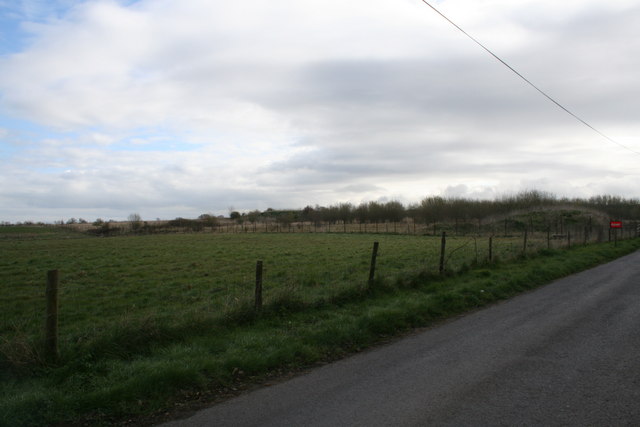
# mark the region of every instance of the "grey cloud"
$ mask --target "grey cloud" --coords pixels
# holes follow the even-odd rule
[[[515,176],[526,174],[538,175],[543,174],[590,176],[596,176],[600,171],[600,167],[541,153],[536,155],[519,151],[517,144],[513,144],[511,149],[493,153],[484,147],[491,146],[491,141],[481,141],[477,144],[466,141],[455,141],[448,143],[438,142],[421,147],[414,141],[403,150],[401,144],[378,145],[368,146],[345,145],[341,148],[321,148],[295,156],[285,161],[275,163],[265,169],[265,173],[277,173],[277,179],[301,185],[311,185],[334,184],[364,177],[374,182],[403,179],[467,175],[475,175],[480,178],[494,174],[504,174]]]
[[[463,114],[486,115],[511,109],[522,102],[520,95],[511,92],[513,81],[505,80],[501,69],[497,74],[495,65],[466,59],[450,60],[416,59],[395,61],[335,61],[312,64],[297,71],[296,81],[286,83],[284,90],[275,90],[270,98],[257,98],[266,105],[287,110],[308,107],[314,111],[314,107],[319,105],[344,111],[356,107],[388,108],[392,115],[399,115],[408,110],[413,111],[412,120],[418,114],[445,116],[453,111]]]
[[[361,193],[376,192],[384,189],[379,186],[368,184],[355,184],[351,185],[345,186],[337,190],[341,193],[343,192],[346,193]]]

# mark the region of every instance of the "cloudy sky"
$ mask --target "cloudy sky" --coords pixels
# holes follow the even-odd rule
[[[640,0],[434,0],[432,4],[560,103],[629,150],[609,142],[547,100],[419,0],[0,0],[0,221],[123,218],[136,211],[145,219],[195,217],[203,213],[227,214],[232,209],[300,208],[306,205],[393,199],[409,204],[429,195],[489,198],[528,189],[546,190],[559,195],[586,197],[603,193],[639,197],[640,133]]]

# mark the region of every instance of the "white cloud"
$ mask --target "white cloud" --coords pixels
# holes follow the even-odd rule
[[[2,65],[4,105],[11,111],[52,126],[70,127],[100,125],[123,127],[147,125],[170,121],[186,122],[206,120],[212,127],[256,117],[258,126],[265,121],[278,121],[264,111],[258,111],[251,96],[285,86],[292,67],[312,61],[360,57],[385,59],[419,53],[425,49],[414,44],[402,44],[388,38],[390,33],[406,33],[400,19],[415,21],[404,9],[383,1],[347,6],[342,2],[270,2],[260,0],[247,3],[187,1],[147,1],[128,7],[109,1],[87,2],[76,7],[67,19],[30,25],[35,40],[30,48],[3,61]]]

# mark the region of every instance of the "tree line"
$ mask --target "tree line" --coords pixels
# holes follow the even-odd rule
[[[558,208],[595,210],[614,219],[630,219],[635,220],[640,218],[640,200],[608,195],[595,196],[587,199],[577,198],[561,198],[546,192],[531,190],[490,200],[479,200],[457,197],[430,196],[423,199],[418,203],[411,204],[406,206],[397,201],[380,202],[374,201],[359,204],[343,203],[326,206],[307,206],[303,209],[254,211],[246,213],[232,212],[229,218],[239,223],[248,222],[276,221],[284,224],[303,221],[331,223],[343,222],[350,223],[365,223],[398,222],[408,218],[417,223],[434,223],[452,221],[460,222],[494,220],[521,212]]]
[[[233,210],[227,218],[210,214],[202,214],[196,219],[177,218],[160,223],[147,223],[137,214],[129,214],[130,229],[134,231],[160,232],[172,228],[182,228],[198,231],[208,227],[216,227],[229,221],[237,224],[275,222],[283,225],[287,225],[298,222],[359,224],[410,221],[417,224],[454,223],[466,224],[472,222],[479,224],[494,222],[526,212],[545,212],[537,222],[545,222],[547,227],[553,221],[562,221],[562,214],[571,222],[571,210],[596,211],[602,216],[607,216],[611,219],[636,221],[640,219],[640,200],[610,195],[600,195],[587,198],[574,198],[558,197],[551,193],[535,190],[530,190],[489,200],[481,200],[458,197],[429,196],[416,203],[405,205],[397,201],[371,201],[358,204],[342,203],[327,206],[309,205],[301,209],[275,209],[269,208],[264,211],[254,210],[242,213]],[[98,232],[109,234],[116,231],[113,220],[105,221],[98,219],[92,223]],[[71,218],[65,224],[88,223],[83,219]],[[12,225],[6,221],[0,225]],[[35,224],[27,221],[25,225]]]

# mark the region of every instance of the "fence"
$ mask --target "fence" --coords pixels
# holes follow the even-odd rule
[[[442,274],[462,268],[466,265],[478,265],[486,262],[490,263],[499,258],[503,260],[544,249],[568,248],[578,245],[585,245],[591,242],[608,240],[615,245],[619,239],[637,235],[639,230],[636,226],[631,233],[620,233],[614,229],[606,233],[604,229],[584,229],[581,233],[568,231],[564,234],[555,234],[548,230],[544,232],[530,232],[526,230],[518,236],[505,237],[491,235],[487,236],[459,236],[449,237],[446,231],[438,235],[439,250],[428,259],[435,261],[430,267],[425,265],[424,269]],[[58,312],[59,274],[58,270],[51,270],[47,272],[45,345],[44,353],[47,360],[55,361],[59,355],[58,342]],[[384,270],[380,271],[378,262],[380,249],[384,250],[379,241],[374,241],[370,254],[367,278],[364,267],[359,280],[348,277],[348,281],[363,283],[369,288],[375,286],[377,273],[388,274]],[[254,312],[259,313],[263,308],[263,288],[266,276],[265,271],[271,267],[261,259],[256,262],[252,304]],[[340,293],[324,293],[310,296],[306,303]],[[272,277],[271,284],[275,283]]]
[[[243,305],[257,312],[280,298],[297,298],[307,305],[323,300],[328,301],[359,288],[374,287],[379,277],[392,281],[424,271],[442,275],[475,265],[509,259],[543,249],[557,249],[607,241],[616,246],[619,239],[637,236],[640,230],[637,226],[619,230],[597,227],[564,229],[562,235],[550,229],[543,231],[525,230],[517,234],[458,234],[443,230],[438,236],[424,235],[401,236],[394,234],[392,224],[383,227],[378,225],[379,234],[373,235],[342,230],[292,234],[282,233],[238,232],[236,237],[224,232],[218,239],[207,233],[128,239],[65,239],[63,244],[41,245],[49,254],[52,246],[60,253],[51,262],[73,259],[93,246],[108,246],[107,255],[98,252],[94,258],[102,260],[102,270],[114,265],[122,267],[99,277],[112,277],[109,283],[96,282],[79,262],[59,265],[60,271],[52,270],[47,273],[47,303],[44,353],[47,360],[57,360],[59,352],[58,346],[85,340],[83,333],[58,340],[58,314],[63,313],[60,328],[63,336],[76,315],[77,307],[108,306],[119,292],[119,300],[131,298],[131,305],[124,308],[125,316],[134,317],[146,307],[147,311],[142,317],[151,315],[161,306],[172,312],[171,303],[178,300],[212,316],[222,316],[230,310]],[[238,246],[223,246],[241,240],[248,258],[236,267],[241,277],[226,273],[230,260],[222,256],[227,252],[237,251]],[[145,248],[131,247],[132,259],[139,264],[133,271],[125,269],[126,259],[107,259],[110,255],[124,252],[128,243],[145,244]],[[95,329],[119,322],[124,313],[115,308],[95,322]],[[23,295],[16,300],[15,316],[31,313],[35,317],[41,317],[33,307],[21,301],[28,297]],[[173,251],[160,260],[148,247],[171,244]],[[25,293],[35,279],[15,284],[16,292]],[[222,258],[216,265],[203,266],[211,256]],[[310,252],[296,257],[296,243]],[[260,252],[251,251],[252,246],[274,244]],[[29,253],[24,266],[31,264],[37,254]],[[28,333],[41,336],[41,331],[31,329]],[[63,252],[66,246],[76,248],[71,252]],[[16,281],[0,275],[5,283]],[[24,267],[17,265],[15,271],[23,271]],[[183,314],[177,308],[175,315],[179,317]],[[212,254],[212,248],[217,248],[217,255]],[[186,250],[195,245],[192,253]]]
[[[133,229],[129,223],[106,223],[102,227],[86,229],[82,231],[105,236],[114,236],[132,234],[164,234],[194,232],[221,234],[226,233],[238,234],[243,233],[337,233],[426,235],[437,236],[444,232],[457,236],[491,235],[500,236],[518,236],[526,233],[550,233],[556,239],[565,238],[570,234],[583,240],[596,241],[591,236],[600,236],[608,230],[603,225],[595,225],[590,221],[577,225],[568,224],[562,221],[550,222],[539,226],[527,225],[523,222],[506,219],[488,224],[468,222],[421,223],[409,218],[399,222],[349,222],[345,221],[327,222],[314,222],[308,221],[284,223],[276,221],[238,222],[230,220],[222,220],[216,226],[194,220],[184,220],[188,225],[172,226],[164,222],[160,224],[148,223]],[[640,223],[636,221],[629,221],[627,226],[617,231],[619,238],[628,238],[640,235]],[[603,241],[603,237],[598,237],[598,241]]]

